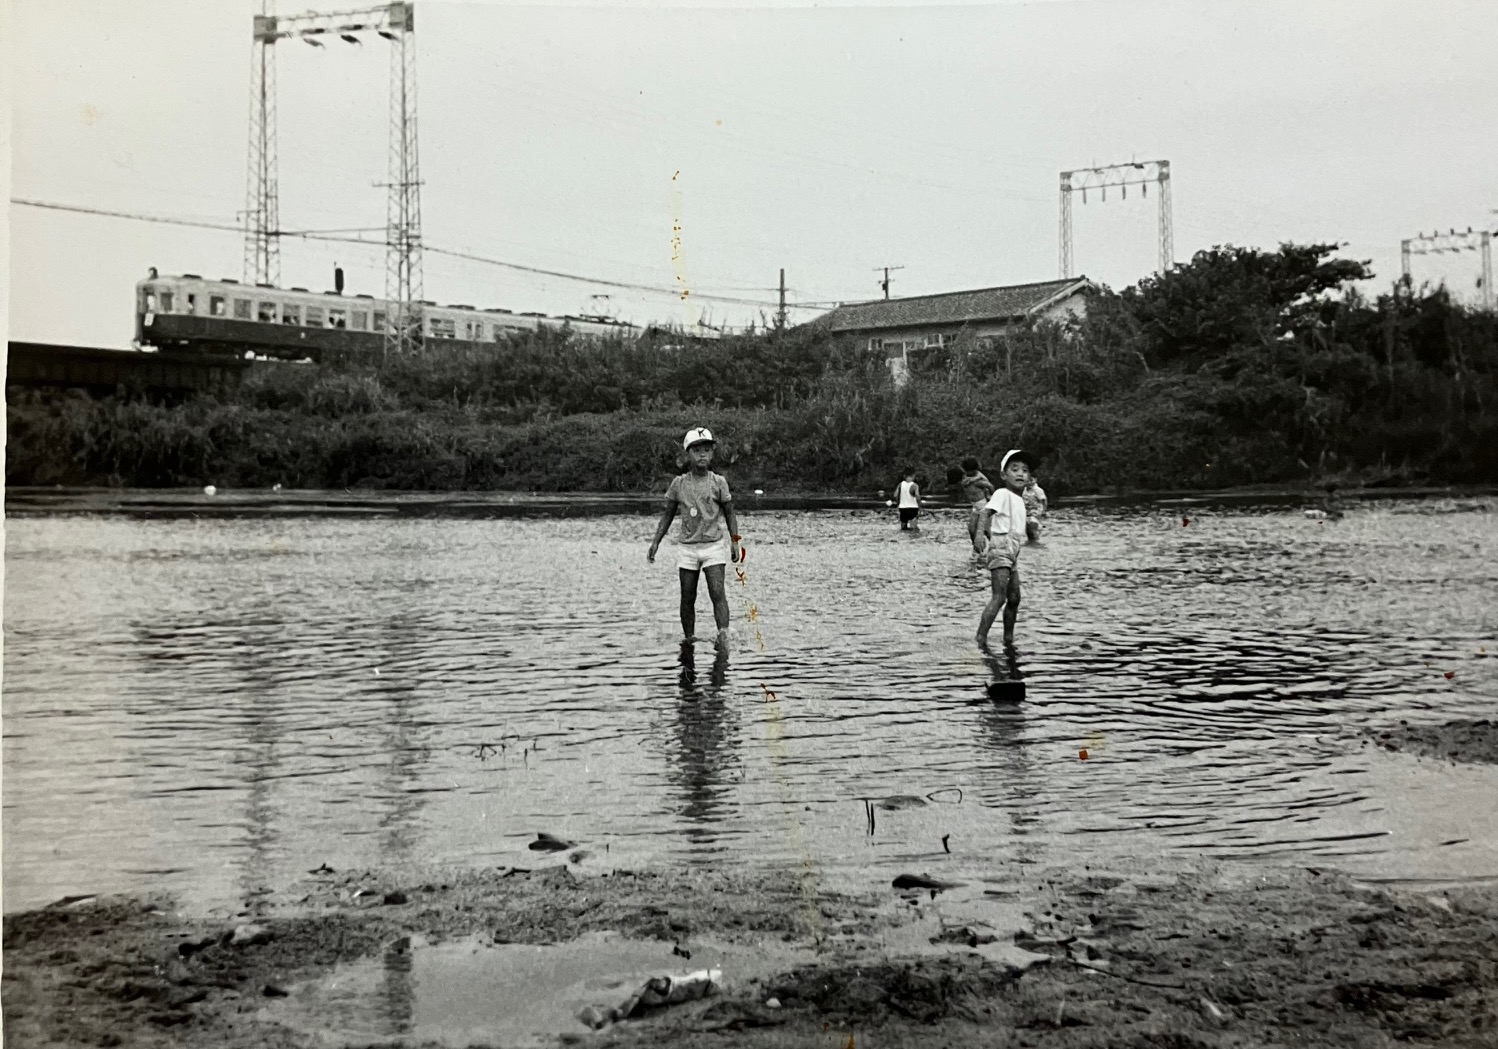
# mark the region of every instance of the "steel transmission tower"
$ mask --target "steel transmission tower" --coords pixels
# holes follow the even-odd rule
[[[277,37],[276,18],[271,12],[271,0],[261,0],[261,13],[253,18],[253,30],[247,190],[244,217],[245,236],[243,278],[246,283],[280,284],[277,163],[275,50],[273,46]]]
[[[414,32],[414,12],[412,2],[390,4],[388,35],[391,39],[389,166],[386,237],[387,249],[386,295],[393,309],[385,340],[386,352],[408,352],[421,344],[421,300],[423,296],[423,279]]]
[[[1402,276],[1407,283],[1411,277],[1411,255],[1416,254],[1434,254],[1470,250],[1477,251],[1480,257],[1481,273],[1482,305],[1485,310],[1492,310],[1494,306],[1492,259],[1492,233],[1488,231],[1475,231],[1470,227],[1464,232],[1451,230],[1446,234],[1420,234],[1415,237],[1401,241]]]
[[[1173,237],[1169,160],[1145,161],[1060,172],[1060,194],[1059,269],[1061,278],[1073,277],[1073,239],[1072,192],[1080,192],[1085,205],[1089,189],[1100,194],[1101,200],[1106,201],[1108,188],[1118,188],[1126,200],[1128,186],[1138,185],[1146,198],[1149,184],[1159,184],[1157,193],[1159,213],[1158,246],[1159,255],[1158,272],[1167,272],[1174,264]]]
[[[386,297],[391,303],[385,331],[386,351],[407,351],[421,345],[421,300],[423,293],[413,3],[408,0],[362,9],[279,17],[270,13],[270,0],[262,0],[262,13],[254,17],[252,65],[249,168],[245,222],[245,281],[279,285],[280,272],[276,126],[275,44],[278,40],[296,38],[318,49],[335,39],[359,46],[366,34],[375,34],[391,43],[388,182],[386,234]]]

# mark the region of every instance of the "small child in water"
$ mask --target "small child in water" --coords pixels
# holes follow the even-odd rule
[[[1022,494],[1026,510],[1026,531],[1029,542],[1034,543],[1040,540],[1040,521],[1046,512],[1048,503],[1046,494],[1032,473],[1030,482]]]
[[[717,644],[726,644],[729,633],[729,612],[724,579],[727,563],[741,560],[740,539],[728,484],[723,476],[709,469],[716,443],[709,429],[698,427],[688,431],[682,443],[691,469],[673,479],[666,494],[666,505],[646,558],[652,562],[679,508],[682,518],[678,541],[678,562],[680,589],[680,619],[685,638],[694,638],[699,573],[705,575],[718,631]]]
[[[1017,449],[1008,452],[1001,462],[1000,473],[1003,487],[997,490],[981,511],[973,545],[982,565],[990,571],[992,592],[981,616],[976,638],[979,646],[986,646],[989,632],[1001,609],[1003,613],[1004,644],[1012,644],[1021,596],[1017,559],[1026,539],[1026,509],[1022,494],[1030,481],[1030,454]]]
[[[980,471],[978,459],[969,456],[961,461],[962,473],[960,483],[964,497],[971,507],[968,517],[968,528],[971,540],[976,537],[980,513],[984,505],[993,495],[995,485]]]
[[[921,501],[920,489],[915,480],[915,469],[907,468],[903,473],[903,478],[897,489],[897,499],[901,526],[901,530],[919,530],[915,523],[920,511]]]

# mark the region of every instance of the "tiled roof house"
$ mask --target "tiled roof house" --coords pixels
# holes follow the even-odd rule
[[[885,351],[897,376],[904,374],[910,352],[939,347],[963,332],[977,337],[1000,335],[1019,324],[1085,313],[1086,299],[1096,288],[1085,276],[1035,283],[841,305],[808,324],[840,333],[868,339],[870,349]]]

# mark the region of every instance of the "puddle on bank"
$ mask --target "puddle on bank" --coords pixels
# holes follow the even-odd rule
[[[720,968],[724,989],[740,989],[751,981],[813,962],[816,953],[777,941],[748,945],[692,940],[689,960],[674,954],[670,943],[596,932],[559,945],[496,943],[484,936],[429,944],[413,937],[409,947],[336,968],[331,975],[298,987],[289,998],[266,1005],[260,1017],[317,1037],[330,1046],[362,1045],[374,1040],[453,1048],[494,1044],[509,1047],[553,1045],[560,1034],[588,1032],[577,1015],[588,1006],[620,1006],[650,977]]]

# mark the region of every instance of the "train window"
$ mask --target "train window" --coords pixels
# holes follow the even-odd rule
[[[252,305],[251,300],[240,298],[234,298],[234,315],[235,319],[250,321],[252,317]]]
[[[149,313],[153,313],[157,311],[157,296],[152,292],[147,291],[144,296],[144,304],[143,311]]]
[[[186,293],[185,313],[191,315],[196,314],[196,295],[193,293]]]
[[[277,319],[277,308],[276,303],[267,301],[262,301],[258,303],[257,320],[263,323],[275,323]]]
[[[386,312],[377,310],[373,312],[373,329],[377,331],[385,331],[387,325]]]
[[[316,327],[322,327],[324,324],[324,311],[322,307],[308,305],[305,311],[305,322],[307,326]]]
[[[351,312],[350,319],[350,329],[363,331],[368,329],[368,311],[356,310]]]
[[[173,293],[169,291],[163,291],[160,295],[161,308],[160,312],[165,313],[171,313],[173,310]]]
[[[432,317],[430,323],[430,332],[434,337],[451,339],[456,338],[456,322],[452,319]]]
[[[330,328],[343,329],[347,327],[346,314],[346,310],[339,308],[330,308],[327,312],[327,326]]]
[[[211,316],[222,317],[226,315],[226,299],[224,296],[212,295],[209,301],[209,311]]]
[[[282,324],[295,325],[300,324],[300,307],[296,305],[288,304],[282,306]]]

